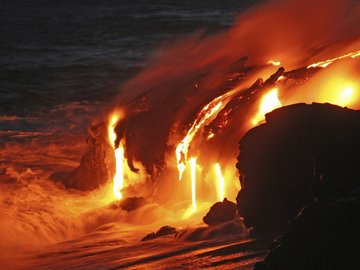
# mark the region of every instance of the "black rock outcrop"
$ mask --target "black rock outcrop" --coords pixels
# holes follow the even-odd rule
[[[121,200],[118,205],[121,209],[126,211],[129,212],[137,209],[145,205],[146,203],[146,199],[143,197],[131,197]]]
[[[280,108],[266,115],[266,123],[250,130],[240,141],[240,154],[238,158],[237,168],[239,169],[242,188],[237,197],[237,202],[239,213],[248,227],[253,226],[260,230],[275,229],[282,229],[286,227],[287,222],[295,216],[303,206],[311,203],[315,200],[324,200],[340,198],[358,187],[360,182],[360,111],[343,108],[334,105],[314,103],[310,105],[304,104],[297,104]]]
[[[176,234],[177,233],[177,229],[175,227],[169,226],[162,226],[158,231],[154,232],[151,233],[142,238],[141,241],[145,241],[150,240],[163,236],[172,234]]]
[[[296,218],[290,222],[288,229],[284,236],[275,241],[268,255],[264,261],[260,262],[255,265],[255,270],[266,270],[275,269],[279,270],[326,269],[346,270],[356,269],[360,269],[360,262],[359,258],[360,252],[359,246],[360,236],[360,197],[355,195],[346,198],[334,201],[314,203],[304,208]]]
[[[237,212],[237,208],[236,204],[232,202],[227,200],[227,198],[223,198],[225,199],[221,202],[217,202],[211,207],[209,211],[203,219],[204,223],[211,226],[219,224],[225,222],[229,221],[234,220]]]
[[[80,164],[66,179],[61,182],[68,188],[73,188],[81,190],[92,190],[106,183],[110,179],[112,179],[115,173],[115,156],[114,151],[107,141],[106,134],[107,134],[105,124],[99,124],[101,125],[92,126],[89,131],[89,135],[87,139],[88,146],[84,155],[82,156]]]

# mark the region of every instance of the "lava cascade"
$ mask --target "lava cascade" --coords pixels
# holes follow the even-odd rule
[[[135,174],[140,168],[153,183],[154,195],[163,200],[189,199],[195,212],[196,200],[215,201],[227,197],[234,198],[240,187],[235,170],[237,142],[246,131],[264,121],[265,114],[282,106],[302,102],[327,102],[353,108],[359,108],[359,79],[360,33],[355,26],[359,22],[360,8],[356,2],[333,0],[325,7],[310,1],[275,1],[264,4],[239,17],[236,24],[228,32],[205,38],[194,36],[169,47],[160,49],[149,62],[149,66],[125,84],[119,96],[104,114],[112,120],[116,111],[123,110],[125,116],[119,121],[109,121],[108,127],[114,135],[109,138],[115,151],[124,151],[116,159]],[[114,191],[131,186],[131,181],[117,186]],[[310,11],[305,22],[300,16],[305,9]],[[117,174],[123,174],[122,168],[117,168]],[[177,183],[173,179],[185,180]],[[341,22],[332,27],[335,21]]]

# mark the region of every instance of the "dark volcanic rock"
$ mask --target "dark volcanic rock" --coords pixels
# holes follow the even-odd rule
[[[169,226],[162,226],[157,232],[153,232],[149,234],[144,237],[143,237],[141,241],[145,241],[150,240],[166,235],[174,234],[178,232],[177,231],[175,227]]]
[[[69,188],[74,188],[82,190],[91,190],[96,188],[105,183],[110,179],[112,179],[115,173],[115,156],[114,151],[109,144],[104,136],[107,134],[105,124],[96,125],[91,127],[87,141],[88,147],[81,160],[79,167],[72,172],[67,179],[63,181],[64,185]]]
[[[119,204],[119,207],[124,210],[129,212],[139,208],[145,205],[146,203],[146,202],[145,198],[141,197],[129,197],[131,198],[126,198],[122,200]]]
[[[303,104],[296,104],[278,109],[266,115],[266,123],[250,130],[240,141],[240,153],[237,166],[241,175],[240,179],[242,188],[237,197],[239,214],[244,217],[246,226],[254,226],[259,229],[284,228],[289,220],[293,218],[304,205],[311,203],[314,199],[323,200],[339,197],[359,187],[360,173],[360,112],[328,104],[313,104],[309,105]]]
[[[218,202],[216,203],[211,207],[209,211],[203,219],[204,223],[211,226],[219,224],[225,222],[230,221],[235,219],[237,208],[236,204],[224,198],[223,202]]]
[[[360,233],[360,197],[348,197],[348,198],[330,202],[315,203],[303,209],[299,215],[289,224],[288,230],[283,237],[277,240],[266,259],[262,262],[256,264],[255,270],[266,270],[275,269],[279,270],[325,269],[360,269],[359,251]]]
[[[212,226],[205,226],[194,228],[186,228],[179,231],[175,236],[177,238],[183,241],[200,241],[214,239],[219,238],[223,240],[231,238],[232,239],[237,238],[237,239],[241,238],[243,239],[249,235],[249,230],[245,226],[240,218],[238,218],[225,222]]]

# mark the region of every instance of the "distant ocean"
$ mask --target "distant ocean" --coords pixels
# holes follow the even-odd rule
[[[144,67],[147,58],[153,51],[164,43],[170,43],[190,35],[201,28],[207,35],[227,29],[233,22],[235,16],[252,5],[254,1],[248,0],[172,1],[158,0],[154,1],[140,0],[125,1],[121,0],[78,0],[74,1],[24,0],[1,0],[0,8],[0,115],[30,116],[45,111],[54,106],[71,102],[106,102],[112,99],[119,90],[122,83]]]

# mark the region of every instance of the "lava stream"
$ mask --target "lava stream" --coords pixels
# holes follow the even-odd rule
[[[258,113],[256,115],[252,120],[252,124],[255,125],[259,124],[264,118],[265,114],[266,114],[272,111],[277,108],[281,107],[282,105],[278,98],[278,89],[274,88],[264,95],[263,95]]]
[[[220,109],[222,105],[222,101],[225,95],[225,94],[216,98],[209,103],[203,107],[198,116],[188,131],[186,135],[183,139],[178,145],[175,152],[176,152],[177,164],[179,175],[179,180],[181,180],[184,171],[186,166],[187,160],[187,155],[190,144],[193,138],[206,121],[208,119],[214,115]]]
[[[358,51],[350,53],[337,57],[323,61],[318,62],[307,66],[307,68],[311,68],[320,67],[324,68],[328,66],[333,63],[333,62],[338,60],[347,58],[352,57],[350,58],[355,58],[360,56],[360,50],[358,50]]]
[[[117,124],[119,120],[119,115],[115,113],[111,116],[108,127],[108,137],[110,144],[114,150],[115,154],[116,167],[114,168],[116,169],[115,174],[113,180],[113,192],[115,197],[120,200],[123,196],[122,195],[121,190],[124,186],[124,170],[123,166],[124,162],[124,148],[121,142],[119,143],[119,147],[115,148],[116,133],[115,133],[114,129]]]

